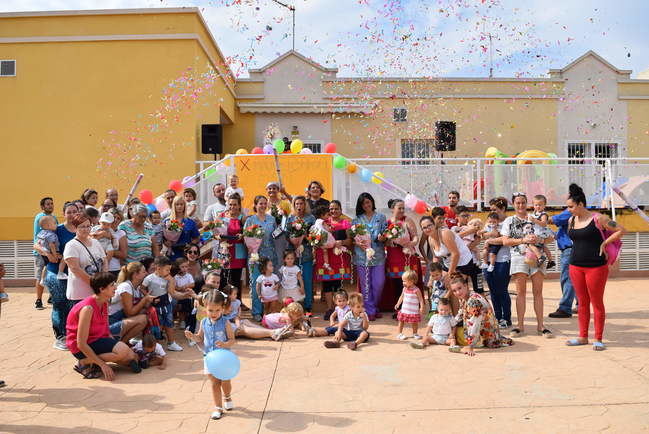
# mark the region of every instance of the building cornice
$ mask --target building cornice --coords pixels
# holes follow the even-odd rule
[[[371,104],[350,104],[294,103],[237,103],[241,113],[301,113],[318,114],[341,113],[369,113],[374,109]]]
[[[409,82],[429,82],[433,83],[438,82],[518,82],[554,82],[561,83],[566,81],[562,78],[523,78],[509,77],[491,78],[469,77],[388,77],[338,77],[334,78],[325,78],[321,81],[328,82]]]
[[[557,99],[562,97],[562,95],[548,95],[526,94],[410,94],[404,95],[382,94],[375,94],[371,95],[362,95],[363,98],[376,99]],[[330,96],[325,96],[326,99],[358,99],[360,95],[332,95]]]

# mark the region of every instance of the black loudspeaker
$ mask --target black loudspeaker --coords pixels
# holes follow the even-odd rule
[[[222,126],[219,124],[203,124],[201,127],[201,148],[203,154],[222,154]]]
[[[456,151],[456,123],[451,121],[437,121],[435,124],[436,129],[435,138],[435,149],[442,152],[447,151]]]

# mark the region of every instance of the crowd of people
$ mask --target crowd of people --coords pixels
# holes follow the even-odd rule
[[[389,217],[379,212],[372,194],[360,193],[353,216],[344,216],[340,201],[325,199],[323,184],[311,180],[303,195],[290,195],[278,182],[268,182],[265,195],[254,196],[250,213],[241,206],[244,193],[235,174],[227,186],[217,183],[213,189],[214,200],[199,217],[196,192],[191,188],[163,193],[168,209],[158,211],[134,198],[119,206],[118,191],[109,188],[101,205],[96,190],[86,189],[80,199],[63,203],[62,222],[56,221],[53,198],[43,198],[34,221],[34,253],[38,273],[35,308],[42,309],[44,287],[48,290],[55,349],[70,351],[77,360],[74,369],[85,378],[114,378],[110,363],[128,366],[134,373],[153,366],[166,369],[166,351],[183,351],[183,337],[189,346],[202,345],[205,353],[218,348],[230,348],[237,338],[280,340],[301,332],[309,337],[331,337],[323,342],[325,348],[338,348],[344,340],[351,351],[370,339],[369,326],[386,312],[394,313],[396,340],[411,340],[411,347],[421,350],[434,343],[473,356],[477,347],[497,348],[514,344],[512,339],[524,335],[527,283],[531,282],[537,335],[553,337],[543,319],[543,285],[547,268],[555,261],[546,245],[556,238],[560,252],[562,299],[552,318],[571,317],[575,295],[578,301],[579,337],[566,342],[570,346],[588,344],[590,305],[594,310],[595,336],[593,348],[601,351],[605,316],[603,296],[613,246],[624,230],[606,216],[588,210],[582,188],[571,184],[564,211],[550,218],[545,209],[545,197],[515,193],[511,199],[496,197],[489,202],[490,211],[485,222],[471,216],[472,210],[460,204],[460,194],[454,191],[448,195],[448,206],[431,208],[417,222],[407,214],[403,199],[389,200]],[[231,382],[211,377],[216,410],[213,419],[233,408]],[[328,327],[313,327],[312,320],[317,291],[324,306],[323,318]],[[511,278],[516,286],[516,322],[512,321],[511,299],[508,289]],[[250,307],[242,303],[241,294],[250,291]],[[506,215],[510,202],[515,213]],[[549,225],[558,227],[556,235]]]

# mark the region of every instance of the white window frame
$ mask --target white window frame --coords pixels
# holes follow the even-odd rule
[[[418,161],[414,161],[402,160],[401,163],[403,165],[426,165],[430,164],[429,159],[435,157],[436,148],[435,147],[435,139],[401,139],[398,145],[399,147],[399,158],[416,158],[414,159],[422,158]],[[417,154],[417,148],[418,144],[423,146],[427,145],[429,146],[428,153],[428,157],[419,157]],[[413,152],[413,157],[404,157],[404,144],[414,145]]]
[[[406,122],[407,122],[408,114],[408,109],[405,107],[393,107],[393,122],[399,123]],[[405,115],[402,120],[400,117],[397,117],[397,113],[401,114],[401,110],[403,110],[405,114]]]
[[[320,149],[318,152],[312,150],[313,153],[320,153],[324,152],[323,149],[324,141],[320,140],[303,140],[304,147],[308,147],[305,145],[318,145]]]
[[[598,144],[615,144],[616,146],[617,155],[610,158],[613,160],[623,157],[624,144],[620,141],[608,140],[610,141],[602,140],[566,140],[564,146],[566,158],[570,158],[569,151],[569,146],[575,144],[586,145],[586,154],[583,158],[583,160],[592,160],[596,159],[595,154],[595,146]],[[581,160],[581,158],[574,158],[574,160]],[[603,160],[605,159],[598,158],[598,160]],[[581,164],[579,163],[572,163],[575,164]]]
[[[14,62],[14,74],[12,75],[0,75],[0,77],[16,77],[17,75],[17,61],[14,59],[0,59],[0,62]]]

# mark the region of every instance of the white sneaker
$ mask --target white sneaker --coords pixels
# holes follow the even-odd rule
[[[222,416],[222,411],[223,409],[219,407],[215,407],[215,409],[212,413],[211,415],[211,419],[216,420],[220,419]]]
[[[53,348],[63,351],[68,351],[68,348],[65,341],[65,338],[60,338],[54,341]]]
[[[402,340],[402,341],[407,339],[407,335],[406,337],[403,333],[399,334],[398,333],[397,338],[398,340]]]
[[[286,337],[290,336],[293,332],[292,328],[289,324],[285,326],[274,330],[272,336],[271,336],[273,340],[278,341],[283,338]]]
[[[132,346],[134,346],[140,342],[142,340],[134,337],[129,340],[129,344]]]
[[[68,275],[66,273],[62,272],[58,272],[57,275],[57,279],[60,280],[66,280],[68,279]]]
[[[192,340],[189,340],[189,344],[188,342],[189,347],[192,347],[196,345],[196,342]]]
[[[491,264],[487,267],[487,271],[489,272],[493,272],[494,270],[494,266],[495,265]]]
[[[481,262],[480,268],[483,269],[487,269],[489,266],[490,265],[484,262],[482,264]]]
[[[225,398],[224,401],[224,406],[225,410],[229,411],[233,409],[235,407],[231,398]]]
[[[167,349],[170,351],[183,351],[183,348],[175,342],[172,342],[167,345]]]
[[[423,338],[421,336],[417,334],[414,334],[412,335],[413,339],[416,339],[419,340]]]
[[[186,328],[186,324],[185,321],[180,321],[179,328],[183,330]]]
[[[499,322],[499,327],[500,329],[504,329],[508,328],[508,325],[506,320],[502,319]]]

